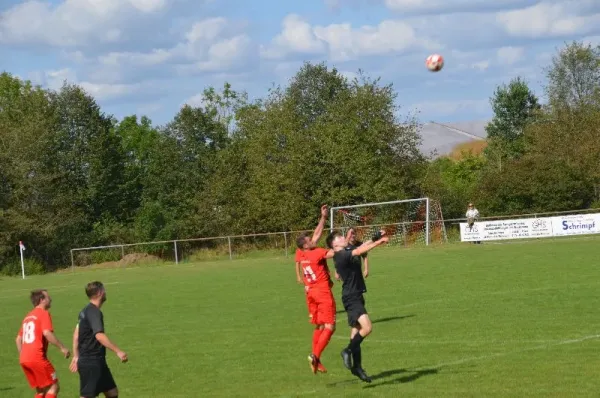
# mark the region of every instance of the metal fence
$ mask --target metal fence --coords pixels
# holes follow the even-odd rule
[[[295,231],[211,237],[117,244],[71,249],[71,267],[94,265],[110,265],[125,266],[144,262],[153,263],[161,261],[179,263],[253,258],[289,257],[295,253],[297,237],[303,233],[312,233],[312,229],[305,231]],[[460,222],[466,222],[466,217],[457,219],[433,220],[429,222],[436,227],[431,229],[429,242],[433,245],[460,243]],[[567,211],[481,217],[480,220],[497,220],[517,218],[533,218],[546,216],[600,212],[600,209],[588,209]],[[373,228],[391,229],[395,231],[407,231],[414,224],[423,224],[423,221],[408,222],[361,226],[356,229],[374,230]],[[417,246],[426,244],[426,240],[411,240],[409,235],[400,235],[401,239],[395,239],[393,245],[402,246]],[[441,224],[445,233],[432,236]],[[324,244],[325,232],[320,245]]]

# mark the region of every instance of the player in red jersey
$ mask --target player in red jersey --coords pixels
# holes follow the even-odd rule
[[[335,330],[336,316],[336,310],[335,301],[331,289],[332,283],[326,259],[329,251],[323,248],[315,247],[322,234],[327,214],[327,205],[322,205],[321,210],[321,217],[311,239],[307,234],[303,234],[297,238],[296,271],[298,275],[298,265],[302,271],[310,322],[316,326],[313,334],[312,351],[308,358],[310,362],[311,370],[315,375],[318,371],[325,374],[326,370],[320,360],[321,355],[331,338]]]
[[[51,316],[49,311],[52,301],[46,290],[33,290],[30,296],[31,302],[35,308],[24,318],[16,339],[17,348],[20,355],[20,363],[31,387],[36,390],[35,398],[57,398],[59,390],[59,385],[54,368],[47,357],[47,350],[49,342],[58,347],[66,358],[70,357],[70,352],[58,339],[54,334]]]

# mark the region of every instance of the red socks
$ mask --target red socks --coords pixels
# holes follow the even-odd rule
[[[333,330],[325,328],[326,329],[323,329],[321,333],[318,341],[313,351],[314,355],[318,358],[320,358],[322,353],[328,344],[330,340],[333,333]]]
[[[324,329],[315,329],[313,333],[312,346],[312,353],[315,353],[321,335]]]
[[[48,394],[48,392],[45,396],[45,398],[57,398],[57,395],[53,394]]]

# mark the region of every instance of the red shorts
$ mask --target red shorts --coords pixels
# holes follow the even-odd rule
[[[311,323],[316,325],[331,324],[335,324],[336,320],[336,307],[333,295],[330,289],[313,289],[308,290],[306,293],[307,304]]]
[[[31,388],[45,388],[54,384],[58,381],[55,370],[49,360],[42,360],[41,361],[22,363],[20,364],[26,376]]]

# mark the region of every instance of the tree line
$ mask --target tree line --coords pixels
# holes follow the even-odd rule
[[[498,88],[490,99],[495,115],[487,127],[487,145],[483,153],[465,151],[457,157],[434,157],[419,151],[421,125],[415,115],[400,116],[398,93],[390,86],[361,72],[352,81],[324,63],[305,63],[286,86],[273,86],[263,98],[252,100],[226,82],[221,89],[205,89],[201,107],[184,106],[166,125],[157,126],[146,116],[131,115],[119,120],[103,112],[93,97],[77,86],[66,81],[60,90],[46,90],[5,72],[0,75],[0,263],[5,270],[14,270],[18,259],[18,242],[23,239],[31,250],[27,254],[47,270],[67,265],[70,248],[105,244],[306,229],[315,224],[315,210],[323,203],[337,205],[428,196],[440,200],[446,218],[462,217],[467,201],[474,200],[485,215],[587,208],[600,204],[600,48],[573,42],[558,50],[546,73],[545,101],[543,105],[520,76]]]

